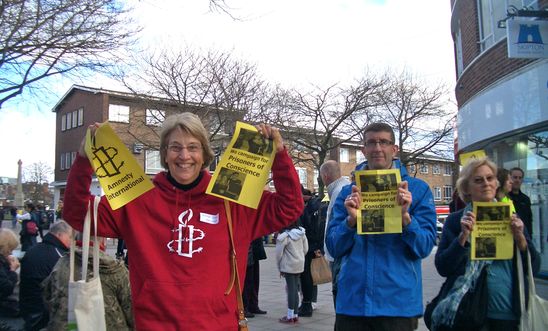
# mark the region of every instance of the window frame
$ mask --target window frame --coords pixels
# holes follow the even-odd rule
[[[129,123],[130,106],[121,104],[116,104],[112,103],[114,104],[109,104],[108,113],[108,120],[112,122],[123,123]],[[127,120],[126,118],[126,114],[121,115],[121,110],[126,110],[127,108]]]
[[[144,169],[146,174],[156,174],[165,170],[162,166],[161,163],[161,154],[159,150],[151,149],[145,149],[144,162]],[[153,165],[156,167],[153,167],[148,163],[152,161],[150,156],[148,155],[156,154],[152,156],[158,159],[153,161],[157,162],[158,163]],[[155,166],[160,166],[158,167]]]

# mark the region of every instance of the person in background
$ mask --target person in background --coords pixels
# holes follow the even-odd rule
[[[281,276],[285,278],[286,284],[288,309],[287,314],[279,319],[280,322],[286,324],[293,324],[298,322],[298,314],[297,309],[299,305],[299,296],[298,291],[300,280],[300,274],[304,271],[305,255],[308,250],[308,244],[304,228],[298,226],[298,222],[294,222],[293,224],[281,231],[277,237],[275,250],[277,266]]]
[[[13,205],[10,209],[10,213],[12,218],[12,229],[15,229],[17,222],[17,210]]]
[[[497,176],[498,186],[496,190],[496,197],[497,201],[502,202],[509,202],[511,205],[511,213],[515,213],[516,211],[512,201],[508,195],[512,188],[512,179],[509,171],[503,168],[497,168]]]
[[[50,274],[59,259],[67,253],[72,236],[72,229],[65,221],[59,221],[52,226],[49,232],[45,234],[42,242],[30,248],[21,260],[20,285],[19,298],[21,314],[25,322],[25,330],[39,330],[47,326],[49,318],[49,313],[43,301],[41,284]]]
[[[339,164],[333,160],[329,160],[320,165],[320,176],[323,183],[326,186],[329,198],[329,204],[328,204],[325,230],[328,227],[333,206],[342,188],[352,183],[347,179],[341,176],[341,172]],[[337,278],[340,268],[341,258],[334,259],[329,252],[324,239],[324,248],[325,258],[329,261],[332,273],[332,289],[334,306],[336,307],[337,285]]]
[[[252,317],[256,314],[262,315],[268,313],[265,311],[260,309],[258,305],[260,280],[260,270],[259,261],[267,258],[263,243],[263,237],[252,240],[249,250],[244,287],[242,293],[246,317]]]
[[[513,202],[517,213],[519,214],[526,227],[528,235],[532,237],[533,233],[533,217],[531,207],[531,201],[529,197],[521,191],[521,187],[523,182],[524,176],[524,172],[520,167],[515,167],[510,170],[510,175],[512,179],[512,190],[507,194]]]
[[[148,330],[188,330],[235,331],[239,328],[236,292],[231,282],[235,274],[229,257],[231,249],[225,200],[205,193],[212,178],[207,168],[215,156],[210,146],[209,135],[198,116],[191,113],[185,112],[168,116],[165,120],[160,135],[160,162],[166,170],[157,174],[153,180],[154,187],[122,207],[112,211],[106,197],[102,197],[98,212],[98,234],[103,237],[124,239],[127,249],[132,255],[132,262],[129,266],[136,329]],[[276,192],[261,191],[248,194],[262,194],[256,209],[228,201],[232,223],[239,279],[240,284],[244,283],[248,249],[251,241],[264,235],[280,230],[298,218],[304,208],[299,192],[299,178],[278,129],[262,124],[256,127],[261,135],[274,141],[276,151],[272,165],[272,175]],[[69,174],[64,197],[63,218],[77,230],[82,229],[88,204],[95,199],[89,192],[93,170],[84,150],[84,141]],[[93,137],[99,124],[89,126]]]
[[[14,296],[14,291],[18,282],[18,275],[16,271],[20,265],[18,260],[15,256],[11,255],[13,250],[19,245],[19,241],[16,235],[12,230],[4,228],[0,228],[0,317],[6,317],[11,318],[19,316],[19,304],[17,300]]]
[[[311,265],[312,259],[323,255],[323,248],[325,225],[325,218],[327,210],[327,205],[322,203],[322,197],[314,196],[310,193],[310,197],[306,204],[303,214],[300,216],[299,223],[305,230],[308,243],[308,250],[305,256],[304,270],[300,275],[301,290],[303,295],[301,306],[299,307],[298,314],[301,317],[311,317],[317,301],[317,286],[313,284],[311,272]],[[302,190],[303,198],[308,196],[309,190]]]
[[[135,326],[132,310],[128,271],[123,262],[105,254],[105,239],[99,236],[100,250],[99,272],[104,301],[106,330],[118,330],[122,331],[133,330]],[[68,293],[70,270],[70,253],[59,259],[51,273],[43,282],[44,291],[43,296],[49,308],[49,321],[46,328],[51,331],[62,330],[67,330],[68,310]],[[82,235],[78,234],[74,262],[74,278],[79,280],[82,272]],[[90,255],[88,261],[88,279],[93,277],[93,258],[92,249],[93,241],[90,241]]]
[[[486,330],[510,330],[517,331],[520,317],[519,293],[517,277],[515,270],[516,256],[510,260],[470,260],[470,234],[476,223],[476,216],[473,212],[472,201],[489,202],[496,201],[496,193],[498,184],[496,164],[485,158],[471,160],[461,169],[459,178],[456,183],[461,199],[468,204],[465,208],[451,214],[447,217],[435,258],[435,265],[439,274],[446,278],[444,286],[450,289],[447,296],[451,296],[454,300],[441,301],[432,312],[431,323],[435,328],[440,325],[449,325],[455,314],[464,293],[456,290],[462,288],[469,288],[479,276],[483,268],[487,268],[488,303]],[[530,239],[526,236],[523,222],[515,212],[511,217],[511,227],[514,243],[522,254],[523,261],[526,261],[526,251],[530,252],[533,271],[536,274],[540,268],[540,259]]]
[[[37,212],[36,207],[31,203],[27,203],[25,207],[26,212],[21,215],[17,214],[16,217],[17,221],[21,221],[21,229],[20,233],[21,251],[25,251],[25,252],[33,246],[37,244],[38,230],[36,233],[32,233],[28,230],[29,228],[28,223],[33,222],[37,230],[40,228],[38,227],[39,221],[39,216]]]
[[[424,181],[409,176],[404,165],[394,159],[399,149],[395,143],[395,136],[391,127],[385,123],[373,123],[364,128],[364,145],[362,149],[367,161],[358,165],[355,170],[377,170],[396,169],[400,171],[402,181],[398,185],[396,197],[396,207],[401,209],[402,233],[366,235],[358,235],[356,230],[358,208],[362,205],[361,193],[356,185],[350,185],[343,187],[334,205],[327,231],[327,247],[331,255],[336,258],[342,258],[341,269],[338,276],[338,290],[336,300],[336,331],[381,330],[412,330],[418,328],[418,318],[423,314],[422,275],[421,263],[431,252],[436,240],[436,213],[432,194],[428,185]]]

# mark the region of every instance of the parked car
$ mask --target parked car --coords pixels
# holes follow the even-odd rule
[[[436,245],[438,245],[440,240],[441,240],[441,236],[443,229],[444,224],[446,219],[449,214],[449,206],[445,205],[436,205],[436,212],[437,216],[436,225],[436,233],[437,231],[436,240]]]

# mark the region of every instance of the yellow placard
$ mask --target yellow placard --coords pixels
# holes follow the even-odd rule
[[[154,187],[153,184],[133,156],[115,133],[107,122],[101,124],[92,138],[89,128],[86,134],[86,139],[85,150],[108,201],[113,210],[118,209]]]
[[[477,202],[473,201],[473,211],[476,216],[476,223],[471,234],[471,260],[493,260],[512,259],[514,250],[513,247],[513,237],[510,226],[511,212],[511,203],[507,202]]]
[[[388,169],[386,170],[364,170],[355,172],[356,184],[361,193],[362,199],[362,204],[358,210],[357,215],[358,220],[357,225],[357,234],[371,234],[402,233],[402,220],[401,207],[397,205],[396,200],[398,185],[401,181],[401,176],[398,169]]]
[[[485,158],[486,156],[486,154],[484,150],[476,150],[474,151],[460,154],[459,157],[459,161],[461,166],[467,165],[466,164],[467,162],[472,159],[476,159]]]
[[[254,126],[240,122],[236,122],[236,126],[235,133],[229,145],[225,151],[207,188],[206,193],[244,205],[248,207],[256,209],[262,196],[263,187],[266,185],[274,157],[276,148],[273,140],[265,139]]]

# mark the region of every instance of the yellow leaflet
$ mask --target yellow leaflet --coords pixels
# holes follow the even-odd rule
[[[152,183],[141,167],[127,148],[118,137],[106,121],[98,127],[93,138],[89,129],[87,130],[86,137],[85,151],[89,159],[112,209],[118,209],[154,187]]]
[[[473,211],[476,216],[476,224],[471,234],[471,260],[495,260],[512,259],[514,250],[513,247],[513,237],[510,226],[511,216],[511,203],[507,202],[479,202],[473,201]]]
[[[256,209],[262,196],[263,189],[268,179],[275,153],[276,147],[273,141],[263,137],[254,126],[240,122],[236,122],[236,126],[235,133],[230,143],[224,153],[207,188],[206,193],[244,205],[248,207]]]
[[[474,159],[478,159],[486,157],[486,154],[484,150],[476,150],[471,152],[460,154],[459,157],[460,165],[463,166],[467,164],[470,160]]]
[[[401,181],[399,169],[388,169],[386,170],[364,170],[355,172],[356,184],[361,193],[362,199],[362,206],[358,209],[357,216],[357,230],[358,234],[371,234],[402,233],[402,220],[401,207],[397,205],[396,198],[398,185]]]

